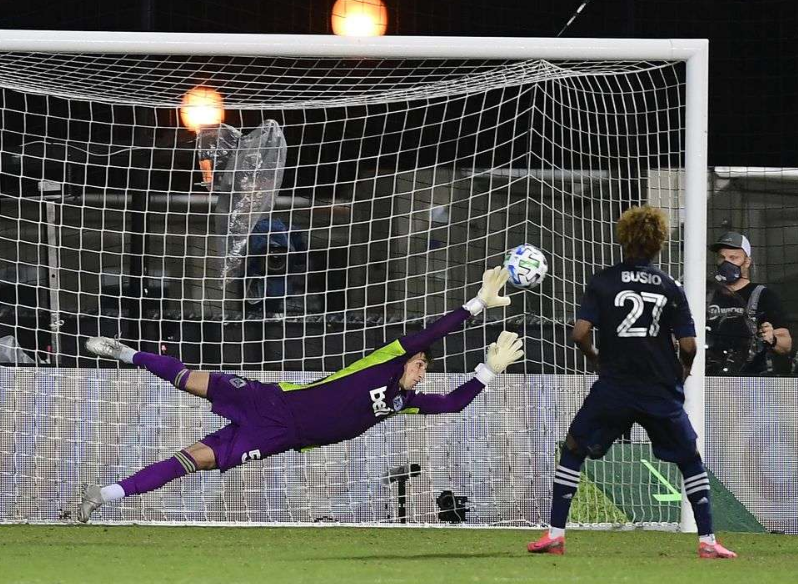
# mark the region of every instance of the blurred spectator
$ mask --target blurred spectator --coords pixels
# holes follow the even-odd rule
[[[752,261],[750,241],[744,235],[730,231],[709,247],[716,253],[716,272],[708,290],[707,315],[707,336],[706,375],[729,376],[753,376],[787,374],[787,359],[792,347],[792,340],[778,296],[765,285],[751,282],[750,275]]]
[[[304,233],[292,229],[277,218],[265,218],[256,223],[250,236],[247,251],[247,265],[245,283],[245,296],[249,310],[258,310],[262,313],[268,312],[279,313],[306,313],[302,303],[307,275],[307,247]]]

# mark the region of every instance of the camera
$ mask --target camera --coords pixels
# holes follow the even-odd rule
[[[465,522],[467,518],[466,515],[469,510],[466,506],[468,498],[464,496],[457,496],[450,490],[443,490],[436,499],[436,503],[440,510],[437,517],[442,521],[453,523]]]

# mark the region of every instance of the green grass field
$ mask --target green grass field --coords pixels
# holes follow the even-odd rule
[[[635,583],[758,584],[795,582],[798,576],[798,537],[730,533],[721,535],[721,541],[741,555],[736,561],[700,560],[696,557],[696,536],[655,532],[615,532],[569,531],[566,557],[529,555],[525,543],[539,532],[515,530],[312,528],[77,527],[0,526],[0,583],[216,583],[224,584],[290,582],[327,583],[539,582],[574,583]]]

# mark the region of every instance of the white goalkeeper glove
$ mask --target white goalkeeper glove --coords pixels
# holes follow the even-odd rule
[[[480,364],[476,369],[476,378],[480,380],[486,386],[491,382],[511,364],[517,361],[524,355],[523,348],[523,341],[519,339],[517,334],[506,331],[502,331],[497,340],[488,347],[487,354],[486,364]]]
[[[500,295],[501,289],[505,284],[509,277],[509,272],[504,268],[496,266],[495,268],[486,270],[483,275],[483,283],[476,297],[468,301],[463,307],[467,310],[474,316],[480,314],[484,309],[509,305],[511,301],[510,297]]]

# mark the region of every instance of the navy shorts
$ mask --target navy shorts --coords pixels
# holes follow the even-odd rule
[[[234,375],[211,373],[207,396],[212,405],[211,411],[231,421],[231,423],[199,440],[213,450],[218,468],[223,472],[252,460],[258,460],[293,448],[296,442],[292,418],[282,399],[282,391],[278,386],[245,379]]]
[[[571,423],[569,433],[583,453],[595,459],[604,456],[614,441],[628,431],[635,421],[645,429],[651,441],[654,455],[661,460],[675,463],[688,462],[697,456],[696,434],[680,399],[665,395],[653,395],[637,391],[632,387],[621,386],[599,379],[592,387],[582,406]]]

